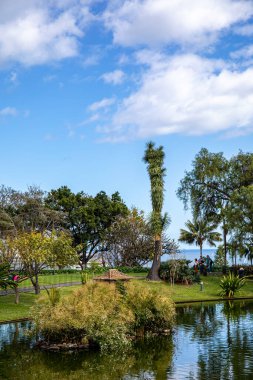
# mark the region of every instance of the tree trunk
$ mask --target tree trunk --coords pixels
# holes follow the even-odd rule
[[[35,294],[40,294],[40,289],[38,277],[38,274],[35,275],[35,281],[32,277],[30,278],[33,286],[35,290]]]
[[[203,248],[202,250],[203,247],[201,242],[200,247],[200,257],[202,260],[202,254]]]
[[[36,274],[35,279],[36,279],[35,286],[35,294],[39,294],[40,292],[40,288],[39,283],[38,274]]]
[[[224,250],[224,264],[223,273],[226,274],[227,270],[227,233],[224,221],[223,223],[223,234]]]
[[[159,273],[161,257],[162,244],[161,243],[161,238],[155,240],[155,251],[153,260],[151,268],[149,271],[147,278],[148,279],[154,281],[161,281],[160,276],[159,278]]]
[[[19,291],[18,286],[16,286],[14,287],[15,295],[15,304],[19,304]]]

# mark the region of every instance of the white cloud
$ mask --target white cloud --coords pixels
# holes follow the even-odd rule
[[[53,82],[53,81],[57,80],[57,76],[53,74],[48,74],[50,75],[47,75],[43,77],[43,81],[47,83],[49,82]]]
[[[55,0],[51,0],[46,2],[41,0],[22,0],[11,2],[8,0],[1,0],[0,9],[0,64],[7,64],[10,62],[18,62],[27,66],[55,61],[78,55],[78,38],[83,35],[83,28],[92,18],[86,6],[82,6],[73,0],[60,2]]]
[[[111,124],[107,124],[103,131],[109,138],[115,140],[125,138],[145,138],[150,136],[177,133],[189,135],[201,135],[215,133],[245,134],[253,131],[253,68],[249,68],[244,71],[234,71],[231,67],[220,61],[203,59],[195,55],[180,55],[169,58],[157,54],[149,69],[143,76],[139,89],[126,98],[118,105],[118,109],[112,118]],[[138,57],[143,61],[150,59],[149,54],[145,52]]]
[[[88,108],[89,110],[93,112],[96,111],[107,108],[114,104],[115,102],[115,98],[105,98],[97,102],[92,103]]]
[[[101,77],[104,81],[104,82],[113,84],[114,85],[122,84],[125,78],[125,75],[123,71],[121,70],[115,70],[115,71],[104,73]]]
[[[243,48],[233,52],[230,54],[232,58],[238,59],[236,58],[241,58],[245,59],[250,58],[253,56],[253,45],[246,45],[248,46],[244,46]]]
[[[17,114],[17,110],[15,108],[11,107],[6,107],[2,109],[0,109],[0,116],[15,116]]]
[[[217,37],[217,33],[226,29],[239,22],[248,20],[253,14],[253,6],[252,1],[232,0],[151,0],[124,0],[119,2],[117,7],[113,4],[104,15],[105,24],[109,30],[112,30],[115,43],[130,46],[143,44],[153,46],[174,43],[183,45],[188,44],[202,46],[213,41]]]
[[[10,73],[10,77],[9,79],[12,84],[15,85],[18,83],[18,77],[17,73],[13,71],[13,72]]]
[[[253,35],[253,24],[248,24],[240,26],[235,29],[236,33],[241,35],[244,36],[249,36]]]

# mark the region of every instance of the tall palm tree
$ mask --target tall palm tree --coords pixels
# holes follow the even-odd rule
[[[147,170],[149,175],[151,186],[151,198],[152,206],[151,223],[154,236],[154,243],[155,247],[153,260],[151,268],[147,277],[151,280],[157,281],[160,280],[159,275],[160,261],[162,250],[162,243],[161,238],[163,229],[164,229],[168,219],[167,215],[162,216],[162,210],[164,199],[164,180],[166,169],[163,167],[165,154],[162,146],[155,148],[155,144],[152,142],[147,143],[145,153],[143,159],[147,166]]]
[[[200,257],[202,258],[203,243],[206,242],[211,246],[215,246],[215,242],[221,241],[221,235],[218,231],[214,231],[217,226],[217,224],[212,223],[205,219],[200,219],[196,218],[192,221],[188,220],[185,224],[188,230],[182,229],[180,230],[180,234],[179,241],[184,242],[190,244],[195,244],[200,247]]]

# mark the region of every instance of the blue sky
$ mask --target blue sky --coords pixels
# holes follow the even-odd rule
[[[46,190],[66,185],[76,192],[81,190],[93,196],[102,189],[110,194],[118,190],[128,206],[134,205],[148,213],[151,209],[149,194],[149,181],[145,165],[142,160],[146,142],[152,140],[158,145],[164,145],[167,172],[164,210],[170,214],[172,222],[168,233],[175,239],[191,214],[185,212],[175,193],[181,178],[202,146],[214,152],[223,151],[228,158],[240,150],[252,152],[253,112],[253,1],[221,0],[102,0],[22,0],[16,1],[0,0],[0,125],[1,151],[1,183],[23,191],[29,185],[37,185]]]

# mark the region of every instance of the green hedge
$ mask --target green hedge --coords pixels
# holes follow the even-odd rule
[[[94,266],[88,268],[83,271],[76,269],[60,269],[58,270],[46,269],[42,271],[42,275],[59,274],[69,274],[85,272],[86,273],[94,273],[98,274],[103,273],[108,270],[113,268],[110,267]],[[149,270],[149,268],[143,267],[117,267],[115,268],[124,273],[147,273]]]

